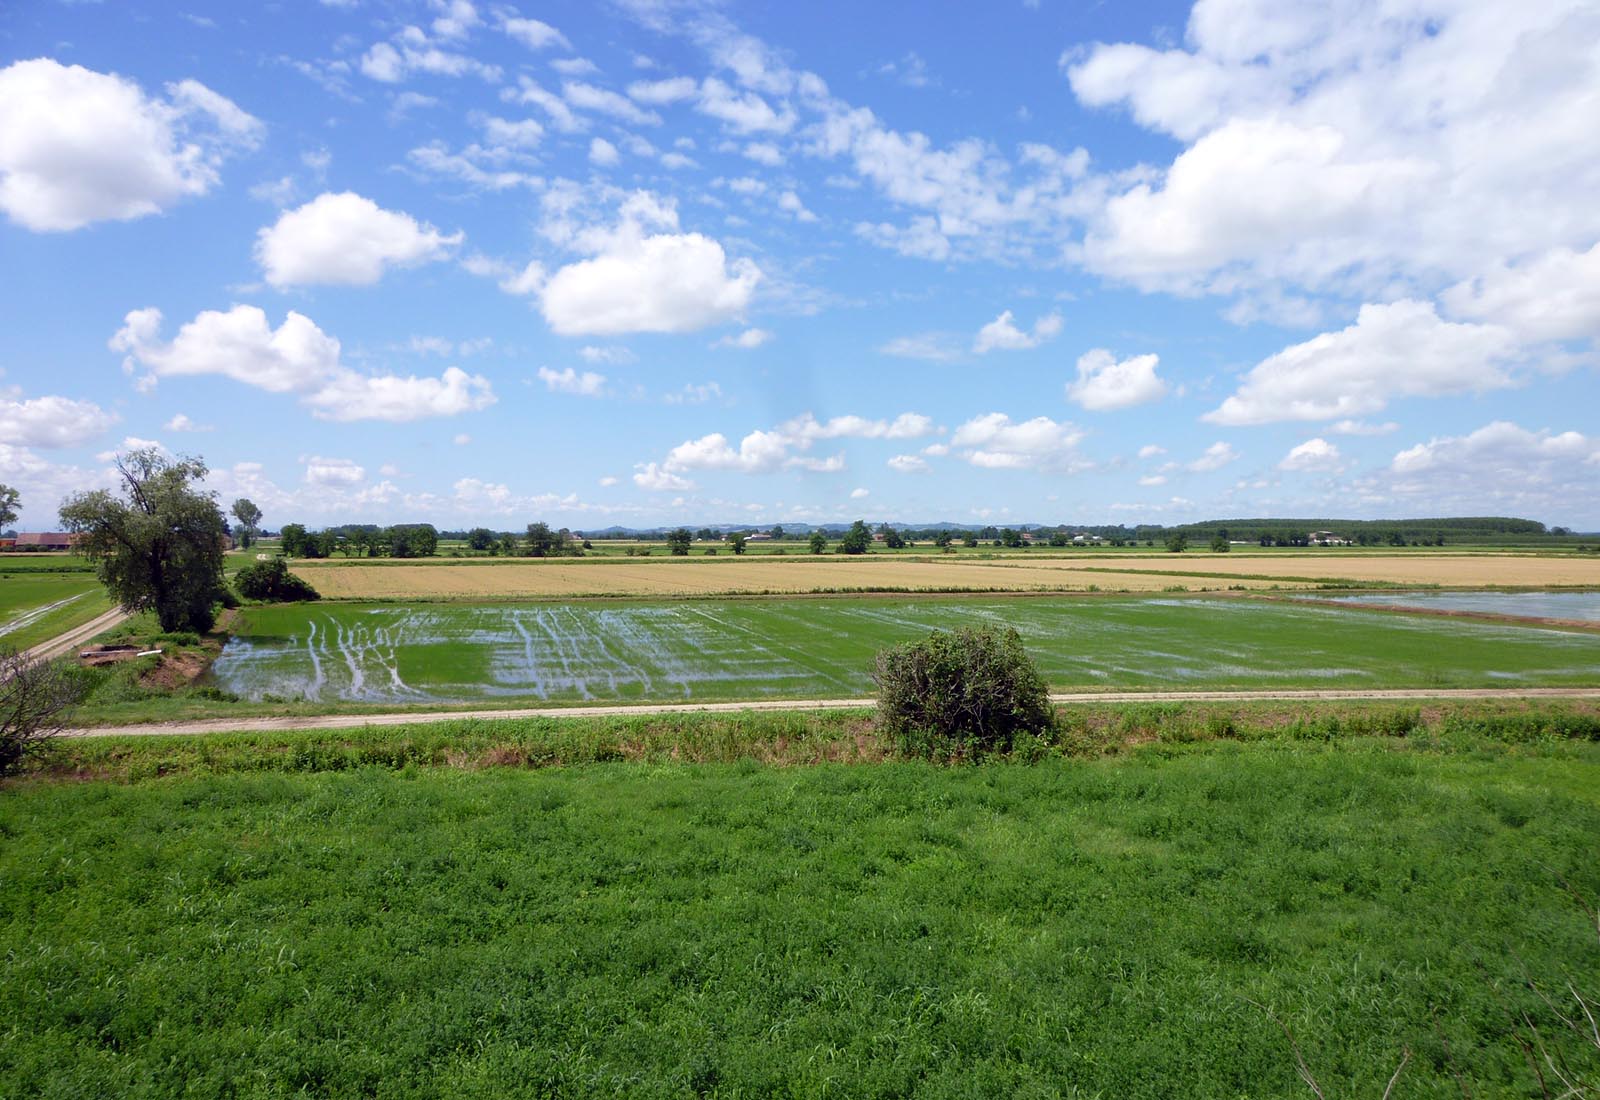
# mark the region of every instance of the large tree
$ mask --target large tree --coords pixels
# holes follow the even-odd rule
[[[4,530],[17,520],[20,500],[20,493],[14,488],[0,483],[0,530]]]
[[[151,447],[119,457],[116,464],[122,481],[120,496],[106,490],[75,493],[62,505],[59,516],[66,529],[79,535],[77,551],[96,564],[100,581],[126,611],[154,610],[163,631],[208,630],[215,622],[215,605],[223,590],[223,543],[226,526],[214,494],[193,488],[208,472],[200,458],[171,458]]]
[[[239,543],[242,548],[249,548],[255,540],[259,530],[258,526],[263,514],[260,508],[247,498],[239,498],[232,506],[231,513],[239,521]]]
[[[858,519],[841,538],[838,547],[838,553],[855,555],[866,553],[871,546],[873,541],[871,531],[863,521]]]

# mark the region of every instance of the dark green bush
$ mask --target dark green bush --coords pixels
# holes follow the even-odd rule
[[[925,639],[884,650],[877,655],[874,679],[878,689],[878,725],[906,754],[935,758],[952,758],[1010,751],[1018,734],[1025,733],[1048,737],[1054,730],[1054,715],[1045,683],[1025,651],[1019,634],[1013,629],[978,627],[934,632]]]
[[[235,584],[240,594],[247,599],[271,602],[283,602],[316,600],[321,597],[306,581],[288,572],[287,564],[281,559],[275,558],[242,568],[235,576]]]

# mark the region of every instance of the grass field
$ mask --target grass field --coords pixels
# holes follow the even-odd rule
[[[1592,897],[1599,890],[1600,746],[1463,743],[1454,749],[1359,741],[1332,748],[1301,744],[1153,746],[1125,758],[955,769],[903,764],[816,767],[592,765],[546,770],[365,769],[335,773],[201,775],[135,783],[21,781],[0,792],[0,1000],[7,1005],[0,1068],[7,1096],[416,1096],[1287,1097],[1304,1095],[1288,1042],[1255,1001],[1284,1018],[1329,1097],[1377,1097],[1406,1048],[1413,1053],[1396,1097],[1528,1097],[1538,1093],[1511,1034],[1511,1012],[1528,1011],[1551,1041],[1584,1058],[1522,979],[1535,974],[1557,996],[1568,973],[1593,994],[1600,951],[1558,875]]]
[[[1138,592],[1180,587],[1193,591],[1248,588],[1297,588],[1324,585],[1390,584],[1480,587],[1600,586],[1600,557],[1495,553],[1345,553],[1314,550],[1255,554],[1127,554],[1023,552],[981,558],[959,554],[950,557],[877,554],[859,557],[793,555],[782,557],[531,559],[297,561],[293,568],[326,597],[345,599],[458,599],[692,595],[885,590],[1037,591],[1102,589]]]
[[[696,700],[827,697],[867,694],[875,651],[933,630],[975,622],[1016,626],[1048,681],[1060,690],[1105,688],[1432,687],[1592,684],[1600,677],[1600,635],[1243,599],[1079,597],[941,598],[903,598],[554,605],[296,605],[250,608],[239,615],[228,649],[212,668],[217,686],[244,697],[400,704],[520,698],[561,701]]]
[[[93,574],[86,572],[59,572],[38,568],[8,569],[0,569],[0,646],[24,649],[51,638],[108,610],[111,605]]]

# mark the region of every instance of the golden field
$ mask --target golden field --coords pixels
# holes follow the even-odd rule
[[[601,596],[667,597],[751,593],[795,593],[886,590],[1049,591],[1156,591],[1178,587],[1191,591],[1313,587],[1319,580],[1443,585],[1453,587],[1600,585],[1600,559],[1519,554],[1426,554],[1323,555],[1307,554],[1243,555],[1183,554],[976,559],[889,556],[848,557],[665,558],[643,560],[521,559],[394,561],[299,561],[293,568],[326,597],[344,599],[478,599]]]

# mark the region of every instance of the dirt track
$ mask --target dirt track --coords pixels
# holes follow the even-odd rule
[[[93,619],[27,651],[27,655],[39,659],[49,659],[65,654],[99,634],[110,629],[127,618],[128,614],[119,608],[113,609]]]
[[[67,730],[61,736],[76,737],[115,736],[191,736],[220,733],[284,732],[432,724],[452,721],[635,716],[763,711],[804,711],[869,708],[876,702],[870,697],[843,699],[553,707],[511,709],[226,719]],[[1600,687],[1573,688],[1328,690],[1268,691],[1114,692],[1053,694],[1050,699],[1057,704],[1079,704],[1141,702],[1376,701],[1559,699],[1600,699]]]

